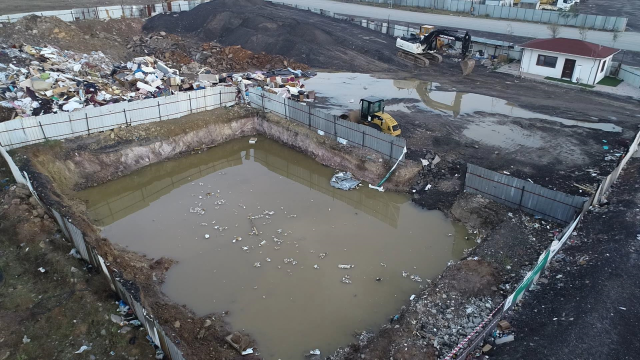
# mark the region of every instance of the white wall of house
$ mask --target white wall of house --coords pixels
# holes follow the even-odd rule
[[[566,58],[576,60],[576,65],[574,69],[574,74],[570,77],[575,79],[575,71],[580,68],[579,81],[581,83],[593,85],[599,81],[608,74],[611,64],[613,55],[605,59],[596,59],[572,55],[563,54],[533,49],[524,49],[522,57],[520,71],[526,73],[538,75],[547,77],[562,78],[562,74]],[[537,65],[538,55],[558,57],[555,68]],[[602,63],[606,61],[604,69],[602,72]]]

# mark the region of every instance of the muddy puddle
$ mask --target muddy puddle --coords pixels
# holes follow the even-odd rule
[[[542,119],[558,122],[568,126],[577,126],[611,132],[620,132],[622,128],[610,123],[598,123],[591,121],[580,121],[545,115],[520,108],[514,104],[502,99],[478,94],[452,91],[439,91],[437,83],[414,80],[402,80],[380,79],[368,74],[348,73],[320,73],[315,77],[304,81],[306,88],[316,91],[318,96],[326,98],[329,102],[320,105],[335,114],[342,114],[345,109],[359,109],[359,99],[369,96],[377,96],[389,101],[386,110],[399,112],[424,111],[446,115],[455,119],[465,115],[472,115],[477,113],[502,115],[527,119]],[[465,135],[474,133],[469,131]],[[482,133],[475,136],[482,137]]]
[[[460,258],[464,250],[474,244],[466,240],[464,227],[451,222],[441,212],[423,210],[412,204],[408,195],[375,191],[365,187],[348,192],[332,188],[329,184],[333,171],[308,157],[260,136],[256,144],[250,145],[247,138],[231,141],[202,153],[148,166],[128,176],[79,193],[79,197],[87,201],[90,215],[102,228],[102,235],[119,244],[152,257],[168,256],[179,261],[168,273],[162,290],[175,302],[186,305],[201,316],[213,312],[229,311],[228,320],[234,329],[244,329],[254,336],[265,359],[301,359],[309,350],[319,348],[324,356],[352,341],[354,332],[377,328],[391,318],[428,279],[436,277],[450,260]],[[251,235],[254,225],[258,235]]]

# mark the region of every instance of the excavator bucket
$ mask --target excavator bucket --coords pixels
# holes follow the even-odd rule
[[[462,70],[463,77],[464,76],[471,74],[475,66],[475,60],[471,58],[468,59],[462,60],[461,59],[460,63]]]

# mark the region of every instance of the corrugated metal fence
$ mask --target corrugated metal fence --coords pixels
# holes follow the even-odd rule
[[[211,0],[195,0],[185,1],[181,1],[165,2],[156,4],[142,5],[130,5],[110,6],[86,8],[79,8],[67,10],[62,10],[24,13],[4,15],[0,16],[0,22],[14,22],[23,17],[31,15],[46,16],[55,16],[66,22],[72,21],[96,19],[138,18],[147,18],[160,13],[169,12],[177,12],[188,11],[201,4]]]
[[[619,17],[579,14],[559,11],[539,10],[504,6],[482,5],[470,1],[436,0],[394,0],[393,5],[400,6],[419,7],[472,14],[476,16],[483,16],[494,18],[555,24],[566,26],[584,27],[589,29],[602,30],[608,30],[625,31],[628,19],[623,17]],[[389,4],[389,0],[360,0],[360,2],[366,2],[382,4]]]
[[[217,108],[223,105],[235,102],[236,88],[219,86],[191,92],[183,92],[170,96],[130,102],[123,102],[100,107],[89,107],[70,112],[66,112],[16,119],[0,123],[0,144],[8,149],[11,149],[48,140],[54,140],[89,134],[112,129],[117,127],[135,125],[178,118],[190,114]]]
[[[621,65],[618,73],[617,77],[623,80],[628,84],[636,88],[640,88],[640,68],[637,67],[633,67],[625,65]]]
[[[584,204],[589,198],[569,195],[558,191],[551,190],[524,180],[488,170],[472,164],[467,164],[467,172],[465,182],[465,191],[482,195],[510,207],[520,209],[549,220],[566,224],[574,220],[576,214],[582,211]]]
[[[392,160],[398,160],[402,155],[407,143],[405,139],[388,135],[370,127],[347,121],[317,109],[312,109],[308,105],[284,98],[275,94],[252,88],[249,93],[249,101],[253,107],[282,116],[287,119],[293,120],[311,129],[317,130],[319,134],[330,137],[343,144],[358,146],[373,150]]]

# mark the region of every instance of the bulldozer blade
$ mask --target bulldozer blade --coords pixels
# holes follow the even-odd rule
[[[462,71],[462,75],[465,76],[471,74],[475,66],[475,60],[470,58],[465,60],[460,61],[460,63]]]

